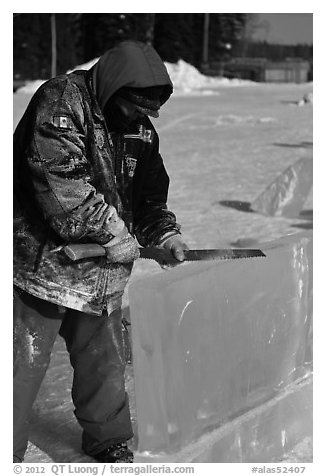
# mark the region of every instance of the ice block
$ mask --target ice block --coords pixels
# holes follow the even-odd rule
[[[156,454],[172,454],[211,432],[274,399],[311,373],[312,365],[312,233],[307,232],[290,236],[261,246],[267,258],[259,258],[186,264],[174,269],[131,284],[129,290],[132,330],[136,404],[139,442],[138,451]]]
[[[277,216],[298,217],[303,208],[305,202],[312,187],[313,181],[313,164],[312,159],[304,158],[299,160],[289,167],[270,184],[251,204],[252,210],[265,215]]]

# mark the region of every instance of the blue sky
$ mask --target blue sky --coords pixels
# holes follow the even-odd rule
[[[313,13],[259,13],[259,17],[261,28],[257,29],[254,34],[254,38],[272,43],[294,44],[299,43],[304,43],[313,44]]]

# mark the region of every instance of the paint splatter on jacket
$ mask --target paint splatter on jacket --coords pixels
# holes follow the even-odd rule
[[[164,65],[154,50],[147,45],[133,42],[123,42],[101,58],[94,71],[77,71],[49,80],[37,90],[16,129],[14,138],[14,285],[38,297],[60,305],[100,315],[105,307],[110,312],[121,304],[122,295],[132,269],[132,264],[109,263],[103,256],[72,262],[61,252],[52,252],[56,247],[69,242],[91,242],[104,243],[110,240],[110,235],[85,215],[86,205],[90,203],[100,206],[104,204],[113,205],[135,235],[142,246],[154,245],[163,234],[180,228],[173,213],[166,208],[169,179],[159,152],[159,142],[157,134],[149,119],[145,117],[137,124],[138,132],[131,134],[109,134],[103,115],[103,97],[96,91],[99,67],[108,78],[104,93],[106,100],[122,86],[143,87],[165,85],[161,103],[166,102],[172,91],[172,85]]]

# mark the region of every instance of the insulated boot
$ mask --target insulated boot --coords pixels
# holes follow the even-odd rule
[[[115,444],[103,450],[96,454],[91,456],[99,462],[104,463],[133,463],[133,455],[132,451],[128,448],[127,443],[118,443],[120,444]]]

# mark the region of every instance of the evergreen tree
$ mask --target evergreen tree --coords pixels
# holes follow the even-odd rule
[[[165,61],[175,62],[182,58],[186,61],[200,67],[202,60],[204,36],[204,14],[200,13],[184,14],[156,14],[155,25],[155,36],[154,45]],[[239,42],[246,22],[246,14],[209,14],[209,50],[208,54],[209,60],[217,60],[223,58],[232,51],[233,46]]]
[[[128,33],[128,27],[124,14],[106,14],[93,13],[89,14],[82,14],[80,23],[81,33],[80,37],[81,41],[80,49],[83,55],[84,61],[88,61],[103,54],[108,49],[118,42],[126,38]]]
[[[154,46],[161,56],[163,60],[170,62],[176,62],[181,59],[193,64],[198,62],[199,58],[199,51],[201,51],[201,43],[198,48],[198,43],[202,41],[203,18],[204,14],[197,14],[187,13],[183,14],[177,13],[161,13],[155,15]]]
[[[155,14],[131,13],[118,13],[98,14],[93,13],[91,14],[81,14],[79,21],[80,36],[77,42],[77,49],[83,55],[85,62],[101,55],[108,49],[123,40],[132,39],[151,43],[153,38],[153,31]]]
[[[219,13],[217,14],[210,14],[210,26],[209,49],[209,56],[212,61],[217,60],[224,60],[232,56],[237,44],[241,41],[247,18],[245,13]]]
[[[30,79],[45,78],[49,77],[50,65],[49,56],[50,58],[50,52],[49,48],[51,39],[50,18],[50,14],[15,14],[14,18],[13,39],[13,49],[14,75]]]
[[[61,74],[74,67],[77,63],[79,58],[78,59],[76,48],[76,39],[78,31],[76,30],[76,26],[73,14],[56,14],[57,44],[57,73]]]
[[[58,74],[97,57],[122,40],[133,39],[153,44],[164,61],[175,62],[181,59],[200,68],[203,60],[204,28],[204,13],[67,13],[55,14],[57,38],[57,70]],[[259,22],[255,14],[232,13],[209,13],[208,62],[226,61],[231,57],[243,56],[262,57],[276,61],[281,61],[288,57],[299,57],[312,62],[312,45],[275,45],[264,42],[252,42],[251,37],[255,29],[264,27]],[[13,45],[14,77],[25,79],[48,79],[51,74],[51,13],[14,13],[13,26]]]
[[[14,77],[21,77],[25,79],[48,79],[51,74],[51,14],[47,13],[37,14],[15,14],[13,26],[13,51]],[[74,66],[77,59],[75,40],[76,36],[76,27],[73,14],[55,14],[56,21],[57,41],[57,74],[62,73]]]

